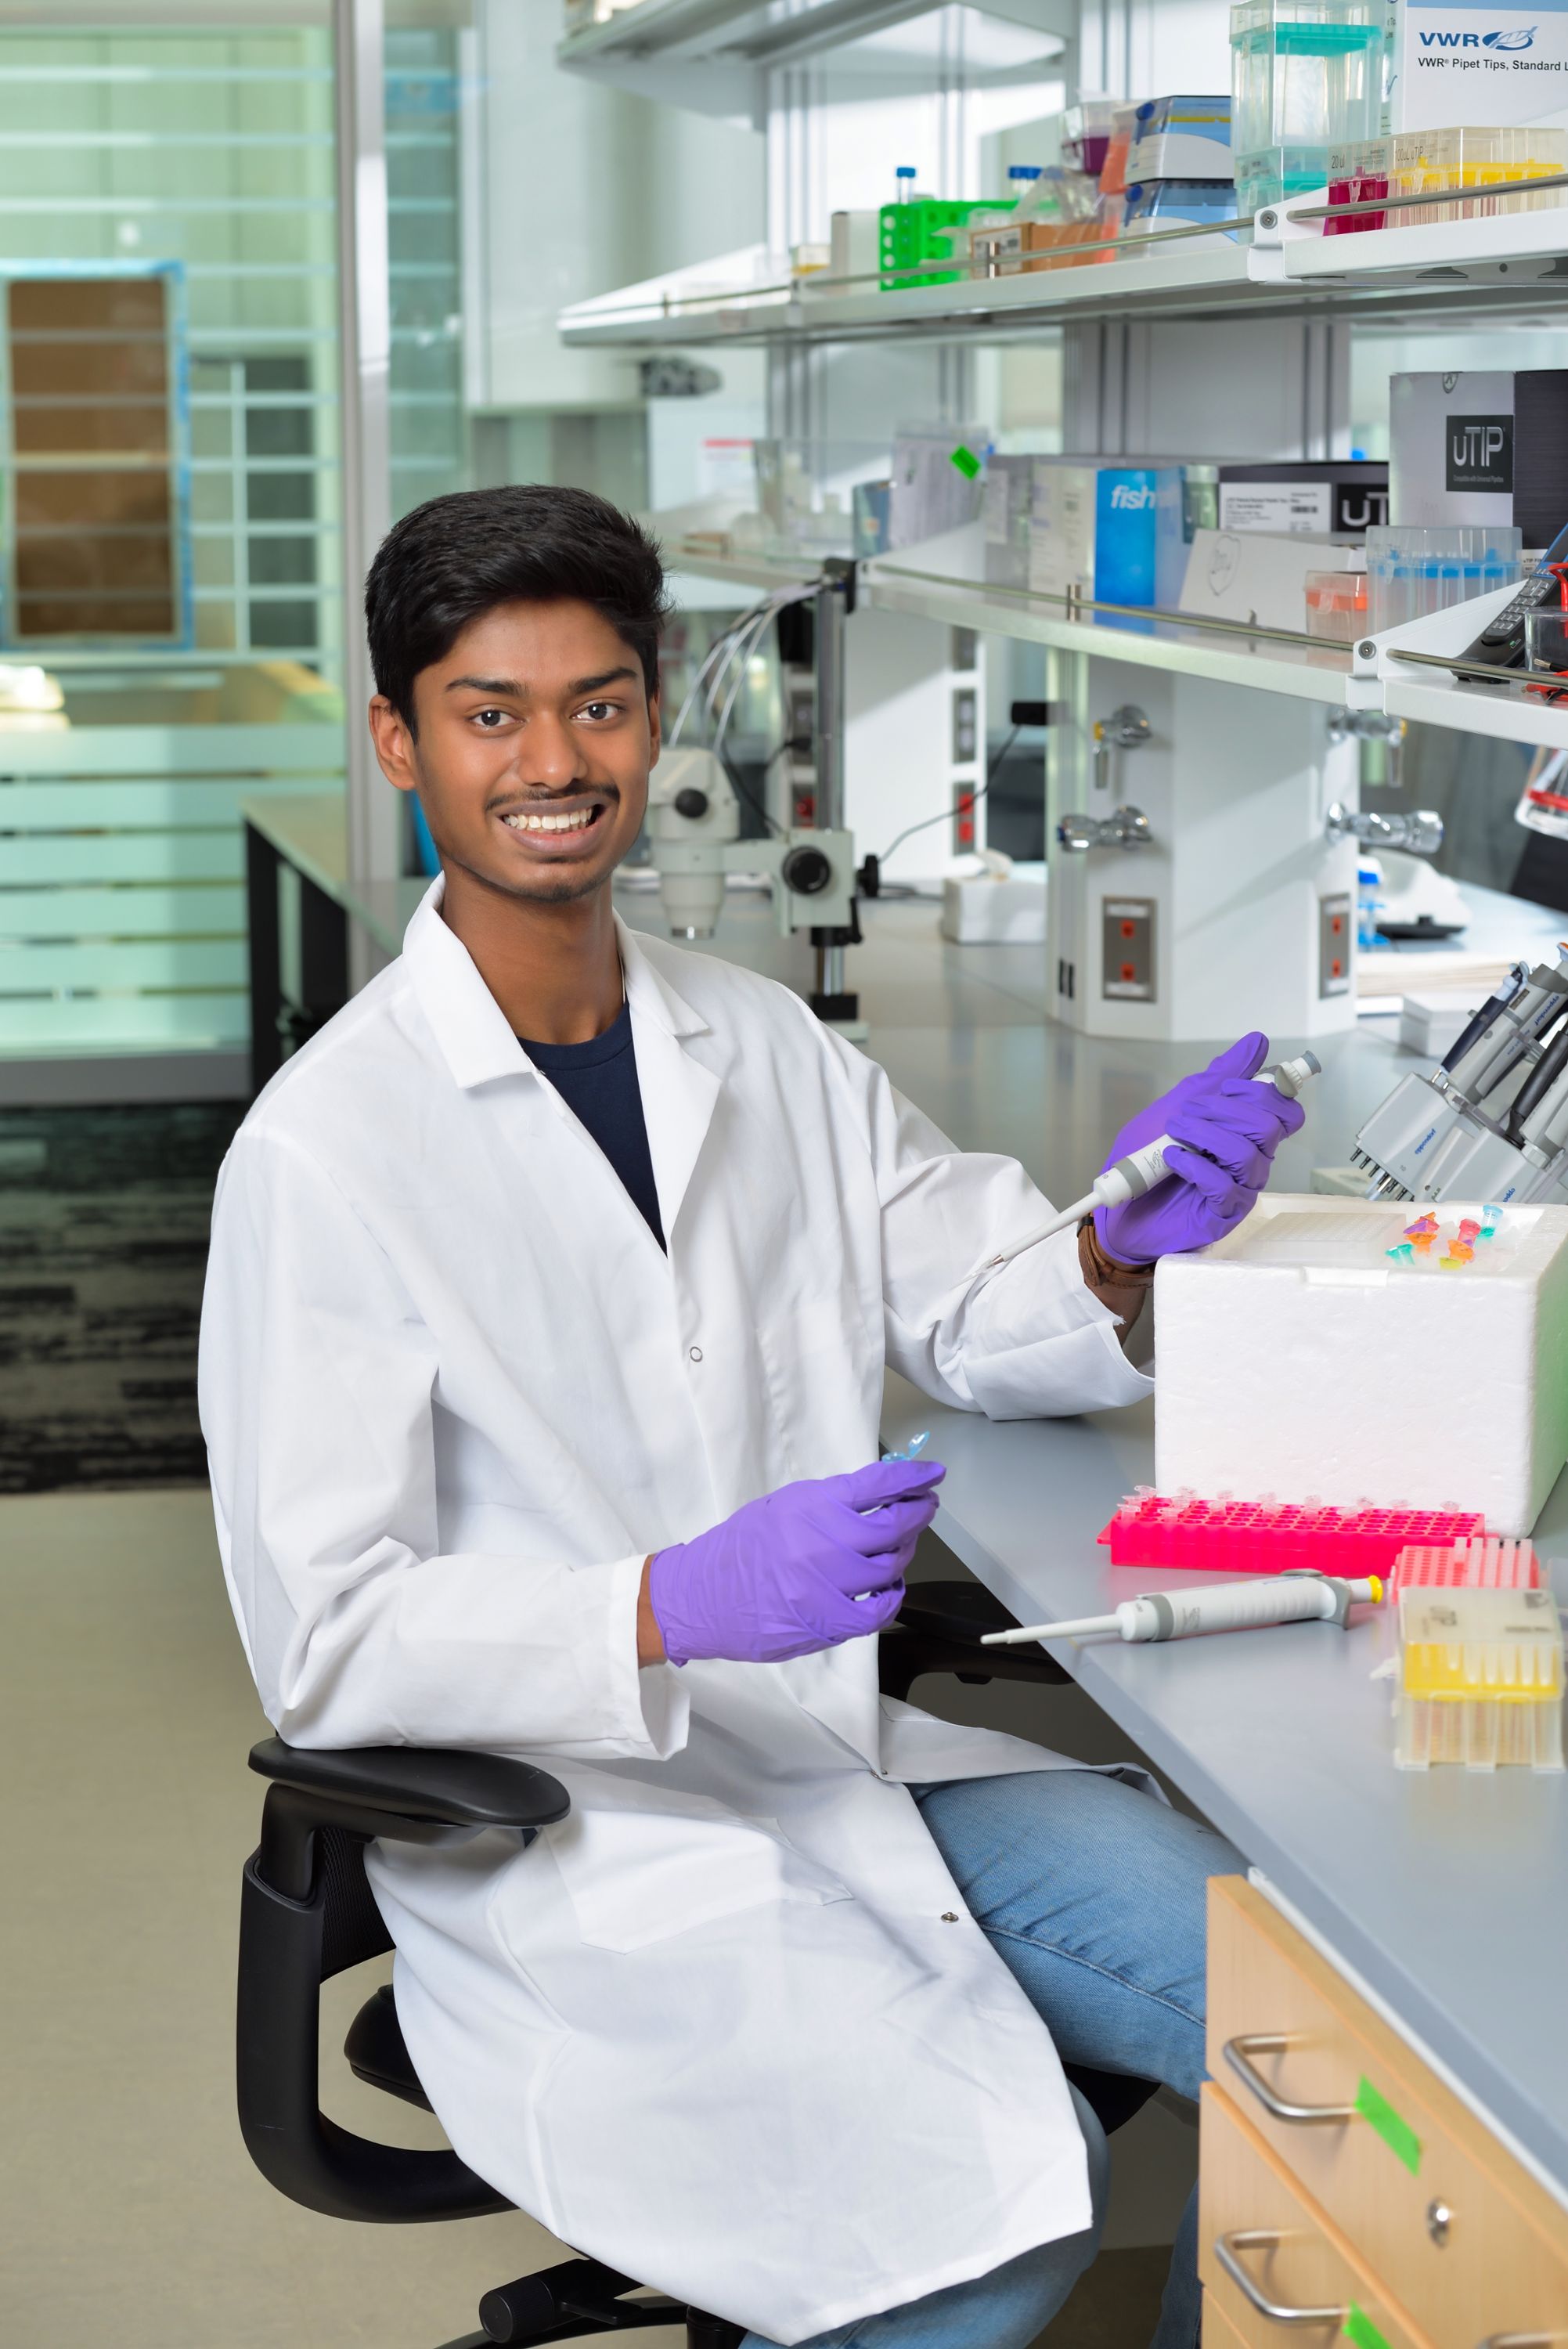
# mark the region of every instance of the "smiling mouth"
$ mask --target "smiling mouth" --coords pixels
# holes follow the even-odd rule
[[[582,833],[593,826],[604,812],[600,804],[562,812],[542,809],[521,809],[504,814],[500,820],[509,828],[522,834],[535,836]]]

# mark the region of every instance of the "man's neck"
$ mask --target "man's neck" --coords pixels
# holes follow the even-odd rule
[[[530,1040],[555,1045],[586,1042],[612,1027],[623,1006],[624,986],[609,884],[589,897],[562,904],[527,900],[494,889],[460,868],[447,869],[441,915],[467,950],[515,1034]]]

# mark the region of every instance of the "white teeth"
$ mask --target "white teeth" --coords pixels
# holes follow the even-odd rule
[[[510,828],[525,832],[545,832],[575,831],[586,828],[592,822],[596,812],[593,809],[583,809],[565,813],[556,814],[520,812],[507,814],[502,820]]]

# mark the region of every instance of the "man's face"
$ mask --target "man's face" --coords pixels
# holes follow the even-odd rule
[[[611,625],[587,604],[565,602],[499,605],[463,630],[444,659],[418,673],[414,687],[417,738],[380,696],[370,706],[372,731],[382,770],[397,788],[416,790],[443,864],[514,897],[556,903],[588,896],[603,885],[639,835],[646,803],[648,776],[659,750],[657,703],[648,698],[639,659]]]

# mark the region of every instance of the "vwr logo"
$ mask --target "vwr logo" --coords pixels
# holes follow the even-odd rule
[[[1109,503],[1113,511],[1134,512],[1145,511],[1157,503],[1155,491],[1149,485],[1137,486],[1127,483],[1119,483],[1112,486]]]
[[[1424,48],[1474,49],[1483,46],[1493,51],[1515,52],[1526,50],[1532,47],[1538,26],[1510,31],[1498,31],[1483,36],[1474,33],[1441,32],[1422,32],[1419,36],[1420,44]]]
[[[1511,416],[1449,416],[1446,421],[1446,488],[1451,492],[1511,492],[1513,485],[1513,419]]]

